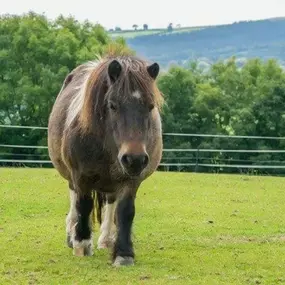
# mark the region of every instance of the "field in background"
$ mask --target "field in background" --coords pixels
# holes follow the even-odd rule
[[[143,184],[138,194],[134,230],[134,244],[137,257],[135,267],[115,269],[110,266],[108,251],[95,251],[94,257],[78,258],[72,256],[72,252],[65,244],[65,218],[69,207],[67,185],[53,169],[0,169],[0,284],[104,284],[180,284],[285,284],[285,178],[231,175],[170,173],[158,172]],[[95,243],[98,236],[98,224],[96,228]]]
[[[165,29],[154,29],[144,30],[140,30],[134,31],[136,30],[130,30],[118,32],[109,32],[110,36],[114,38],[119,37],[129,38],[133,38],[141,36],[151,35],[158,34],[164,34],[185,33],[191,32],[196,30],[200,30],[204,28],[205,27],[186,27],[184,28],[173,28],[175,29],[171,32],[169,32]]]

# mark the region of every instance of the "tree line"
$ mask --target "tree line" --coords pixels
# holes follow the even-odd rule
[[[214,134],[248,136],[285,137],[285,72],[273,58],[265,62],[259,59],[249,59],[242,68],[238,67],[235,57],[231,59],[214,63],[208,72],[203,72],[197,68],[197,63],[192,63],[188,68],[178,67],[173,67],[160,77],[159,84],[165,95],[167,104],[164,110],[164,132],[171,132],[197,134]],[[166,148],[209,149],[246,150],[284,150],[285,141],[272,139],[220,138],[205,138],[197,137],[189,138],[165,137],[163,142]],[[284,165],[285,156],[281,153],[222,153],[218,152],[212,153],[200,152],[199,157],[199,163],[204,164],[273,165]],[[164,157],[167,161],[185,162],[185,154],[186,153],[166,153]],[[246,171],[245,167],[228,169],[222,168],[207,169],[211,171],[225,171],[229,172]],[[189,153],[186,161],[195,163],[197,159],[197,153]],[[266,169],[258,172],[269,173],[284,173],[281,169],[275,170]]]
[[[146,24],[143,24],[141,29],[137,29],[140,27],[138,24],[133,24],[132,27],[135,31],[145,31],[149,30],[149,25],[145,23]],[[129,32],[132,30],[124,30],[122,29],[118,26],[116,26],[115,29],[111,28],[110,27],[109,32]],[[174,28],[173,27],[173,23],[169,23],[166,28],[165,31],[172,32]],[[181,28],[181,25],[177,23],[176,28]],[[164,29],[153,29],[155,30],[164,31]]]
[[[249,60],[241,67],[237,64],[237,60],[233,57],[225,61],[218,61],[206,72],[199,68],[198,62],[191,62],[187,67],[173,66],[159,75],[158,84],[165,98],[166,103],[162,112],[163,131],[179,133],[266,136],[276,137],[285,136],[285,72],[275,59],[265,61],[255,58]],[[50,111],[66,74],[78,64],[94,58],[95,54],[102,54],[111,47],[123,52],[127,50],[131,52],[124,40],[120,38],[112,40],[100,25],[94,25],[89,22],[80,23],[71,17],[66,18],[62,16],[52,21],[34,12],[20,16],[5,15],[0,18],[0,124],[46,127]],[[181,167],[181,171],[215,171],[234,172],[247,170],[242,168],[214,168],[197,167],[198,164],[281,165],[285,157],[283,153],[252,153],[190,152],[186,154],[182,152],[166,152],[163,157],[164,163],[193,163],[195,166]],[[219,149],[263,150],[268,149],[284,149],[285,140],[261,139],[257,140],[191,137],[178,137],[164,136],[164,148]],[[0,144],[19,145],[47,145],[46,130],[6,129],[0,127]],[[0,147],[0,159],[35,159],[48,160],[47,150],[42,149],[6,148]],[[263,173],[283,174],[283,170],[265,169]],[[175,166],[168,170],[177,170]]]

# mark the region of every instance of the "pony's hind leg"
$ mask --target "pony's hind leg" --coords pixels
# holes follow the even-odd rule
[[[100,227],[100,231],[101,233],[99,237],[97,245],[98,249],[109,248],[113,246],[116,236],[116,227],[114,222],[116,206],[116,198],[114,197],[107,196],[107,201],[104,207],[104,216],[103,221]]]

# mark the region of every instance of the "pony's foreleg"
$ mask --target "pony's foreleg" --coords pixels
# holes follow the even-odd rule
[[[78,214],[78,218],[72,234],[73,254],[77,256],[82,256],[86,255],[88,256],[93,255],[93,241],[92,222],[91,215],[94,205],[93,197],[91,192],[85,194],[77,195],[76,205],[76,209]]]
[[[76,207],[77,196],[76,192],[71,188],[73,187],[69,187],[70,201],[70,209],[68,214],[66,218],[66,227],[67,245],[71,248],[73,248],[73,244],[71,239],[72,235],[72,233],[77,222],[78,216],[77,210]]]
[[[104,215],[102,223],[100,229],[101,234],[100,234],[97,245],[98,249],[109,248],[113,246],[116,236],[116,227],[114,221],[116,207],[117,203],[114,197],[107,197],[107,202],[104,207]]]
[[[70,183],[70,210],[68,215],[66,219],[66,223],[67,241],[69,247],[73,248],[73,254],[77,256],[93,255],[93,244],[92,227],[92,223],[91,214],[93,209],[94,203],[92,195],[92,192],[85,192],[85,194],[78,194],[81,192],[74,190]]]
[[[116,224],[117,226],[117,235],[113,250],[113,265],[116,266],[133,265],[134,263],[134,255],[133,244],[131,238],[131,233],[133,221],[135,214],[135,196],[129,193],[119,199],[116,212],[117,216]]]

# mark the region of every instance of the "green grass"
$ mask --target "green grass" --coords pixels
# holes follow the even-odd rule
[[[158,284],[285,284],[285,178],[221,175],[209,174],[156,173],[144,183],[138,193],[134,226],[134,243],[136,254],[136,266],[116,269],[111,266],[108,251],[95,251],[94,256],[81,258],[72,256],[72,252],[65,244],[65,218],[69,207],[67,185],[53,169],[1,169],[0,176],[0,284]],[[96,244],[98,234],[98,224],[94,240]]]

